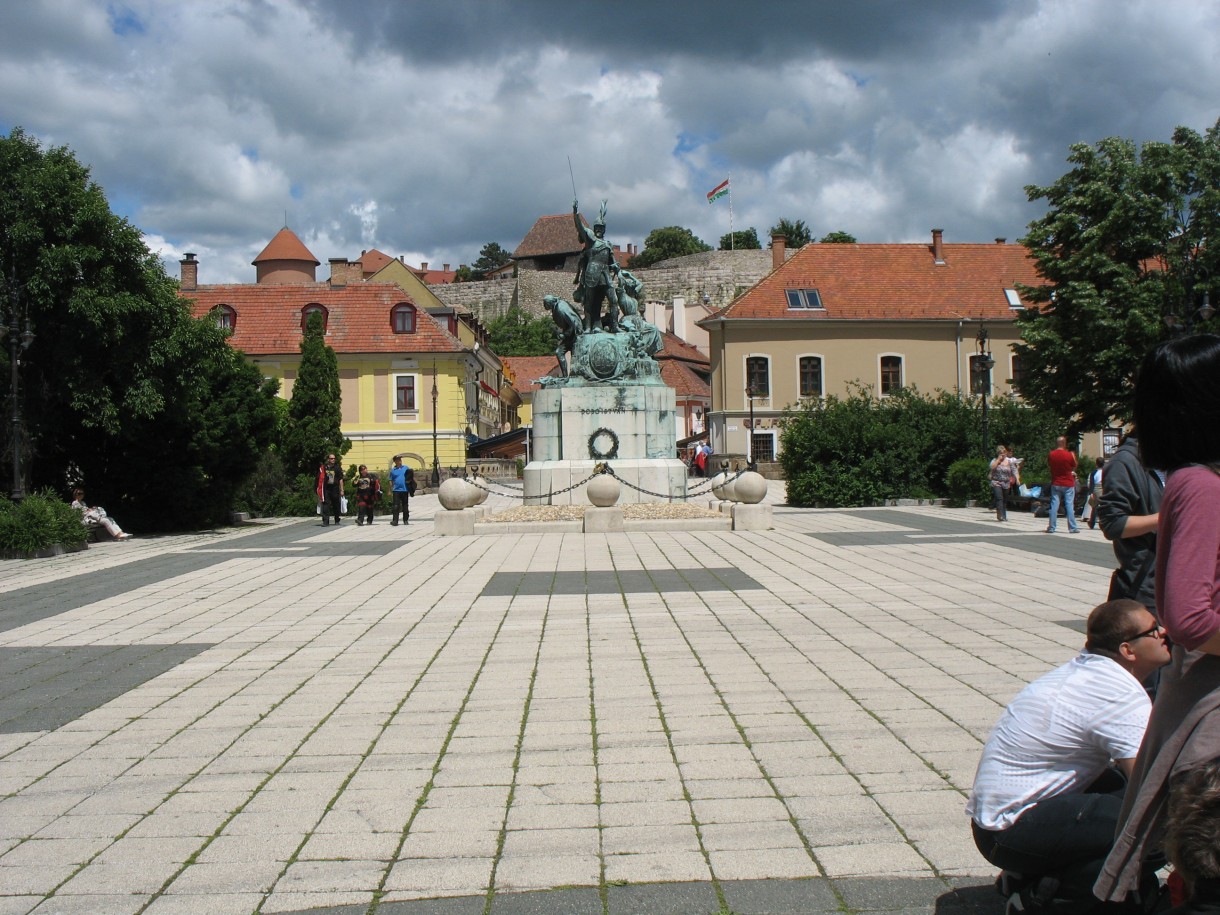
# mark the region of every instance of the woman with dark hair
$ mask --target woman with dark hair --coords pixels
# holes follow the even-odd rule
[[[1160,509],[1156,564],[1156,603],[1160,617],[1174,644],[1171,664],[1164,669],[1146,736],[1135,764],[1116,842],[1094,890],[1099,899],[1121,900],[1138,887],[1141,862],[1162,845],[1170,779],[1220,756],[1220,423],[1220,336],[1198,335],[1163,343],[1149,354],[1142,365],[1135,392],[1135,418],[1143,464],[1169,473]]]

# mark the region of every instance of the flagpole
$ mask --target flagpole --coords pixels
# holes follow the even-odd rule
[[[732,194],[731,173],[729,173],[728,178],[729,185],[728,194],[730,221],[730,250],[735,252],[735,238],[733,230],[733,217]]]

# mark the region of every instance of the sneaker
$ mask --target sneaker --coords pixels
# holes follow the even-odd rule
[[[1044,533],[1052,534],[1057,533],[1056,529],[1048,528],[1044,530]]]
[[[1076,534],[1080,532],[1078,528],[1071,528],[1073,529],[1069,529],[1069,533],[1072,534]]]

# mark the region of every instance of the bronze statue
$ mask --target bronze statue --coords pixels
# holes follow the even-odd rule
[[[574,298],[584,306],[584,333],[593,333],[600,327],[614,333],[618,327],[619,298],[614,279],[619,271],[611,243],[604,238],[605,230],[606,202],[602,203],[598,219],[591,234],[579,217],[578,200],[573,201],[573,217],[577,233],[584,246],[576,274]],[[602,303],[607,299],[609,303],[607,314],[603,317],[601,313]]]
[[[641,301],[643,297],[643,284],[631,271],[621,270],[619,274],[620,285],[619,299],[623,314],[619,324],[621,330],[632,332],[639,336],[641,347],[648,356],[653,356],[662,349],[663,343],[659,329],[654,325],[647,322],[641,312]]]
[[[561,339],[554,352],[559,364],[563,377],[568,377],[570,373],[566,354],[573,352],[576,338],[582,331],[582,320],[572,305],[564,299],[549,294],[544,296],[543,303],[559,330]]]

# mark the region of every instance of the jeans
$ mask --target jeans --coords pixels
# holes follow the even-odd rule
[[[997,520],[1002,521],[1007,521],[1006,510],[1006,497],[1008,493],[1008,488],[993,482],[991,485],[993,500],[993,506],[996,512]]]
[[[405,491],[393,491],[392,496],[392,524],[397,525],[399,522],[400,509],[404,523],[409,522],[409,493]]]
[[[1063,794],[1043,800],[1024,812],[1014,824],[1002,831],[985,830],[972,822],[974,842],[985,859],[1002,869],[1026,875],[1053,875],[1061,881],[1057,897],[1086,900],[1092,897],[1092,887],[1113,844],[1124,793],[1121,777],[1107,771],[1091,788],[1090,792]],[[1094,793],[1092,789],[1112,789],[1106,793]]]
[[[341,515],[340,508],[340,491],[336,488],[324,490],[324,496],[322,504],[322,518],[323,526],[329,526],[330,522],[330,517],[333,516],[335,524],[339,524]]]
[[[1051,488],[1051,495],[1048,524],[1048,529],[1051,533],[1056,531],[1059,506],[1061,498],[1064,501],[1069,531],[1075,532],[1079,530],[1077,524],[1074,508],[1075,492],[1075,486],[1053,486]]]

